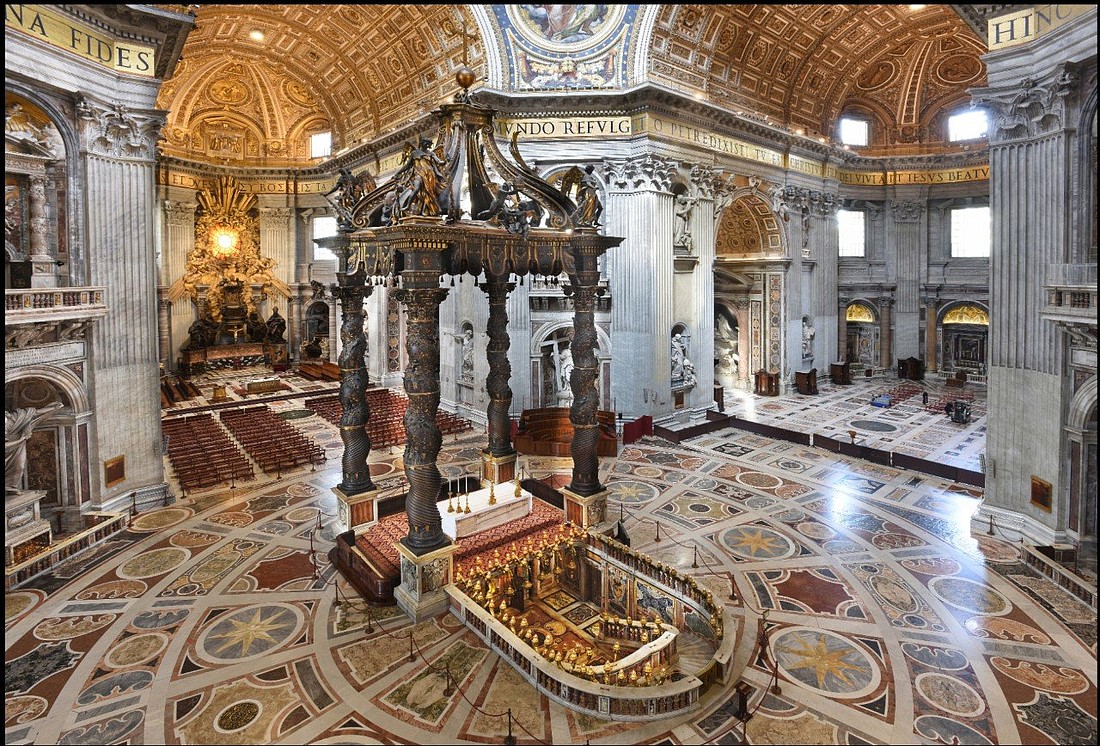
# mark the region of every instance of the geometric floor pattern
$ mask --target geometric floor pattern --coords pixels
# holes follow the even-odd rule
[[[963,388],[948,388],[943,379],[929,377],[923,381],[899,380],[892,371],[869,379],[853,377],[853,386],[839,386],[826,379],[818,382],[818,395],[801,395],[794,391],[779,397],[763,397],[742,389],[726,390],[725,395],[725,413],[803,433],[814,433],[849,442],[849,431],[855,431],[857,444],[939,462],[980,472],[979,457],[985,450],[987,387],[967,381]],[[953,423],[943,410],[946,403],[961,399],[968,401],[971,407],[971,421],[966,424]],[[890,408],[872,407],[870,401],[875,395],[893,393],[894,403]],[[928,404],[923,403],[922,393],[928,393]]]
[[[602,459],[601,478],[610,487],[609,518],[622,514],[635,548],[690,575],[732,607],[741,639],[731,665],[754,689],[747,735],[751,743],[1082,743],[1096,740],[1096,614],[1026,568],[1017,546],[999,536],[971,535],[968,524],[981,492],[936,479],[731,429],[675,446],[651,438],[624,448],[618,459]],[[338,605],[331,581],[350,593],[327,562],[340,461],[331,459],[325,467],[198,494],[163,509],[141,513],[113,544],[5,596],[5,742],[53,744],[388,743],[495,743],[505,735],[508,708],[520,743],[730,743],[741,736],[731,686],[713,686],[692,715],[645,724],[615,723],[575,714],[538,693],[449,614],[416,625],[394,609],[380,609],[370,633],[363,618]],[[440,463],[457,470],[478,458],[483,432],[446,441]],[[372,473],[379,482],[401,475],[400,452],[373,454]],[[777,670],[766,668],[752,649],[764,634]],[[445,663],[458,685],[452,690],[437,669]],[[409,661],[409,633],[419,653]],[[779,693],[768,691],[776,673]]]

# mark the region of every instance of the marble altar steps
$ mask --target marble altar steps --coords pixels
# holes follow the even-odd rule
[[[163,421],[163,433],[168,439],[168,456],[181,487],[185,490],[201,489],[236,480],[246,481],[254,478],[254,469],[245,456],[209,412]]]
[[[523,410],[514,440],[514,445],[518,453],[528,455],[567,457],[571,456],[571,445],[574,429],[570,419],[570,409],[565,406]],[[597,456],[615,457],[618,453],[615,413],[607,411],[597,411],[597,419],[599,438],[597,445]]]
[[[326,459],[325,450],[273,413],[265,404],[218,412],[220,419],[265,473],[282,473],[304,464],[322,464]]]
[[[179,380],[173,383],[166,380],[162,379],[160,386],[160,395],[162,408],[167,409],[181,402],[190,400],[201,395],[201,391],[191,381]]]
[[[688,631],[681,630],[676,641],[677,658],[676,667],[685,674],[696,675],[700,672],[711,662],[716,649],[714,644]]]
[[[398,553],[394,545],[408,533],[408,521],[405,512],[383,518],[354,540],[356,547],[366,560],[366,567],[357,568],[367,582],[352,580],[356,587],[370,602],[392,602],[393,589],[400,581],[399,570],[400,562]],[[461,568],[480,554],[500,548],[503,554],[510,543],[547,530],[555,529],[564,522],[564,512],[536,498],[532,500],[532,512],[522,519],[489,529],[457,541],[460,548],[454,556],[455,568]],[[446,493],[441,491],[441,496],[445,499]]]
[[[406,443],[407,438],[403,422],[408,403],[407,397],[390,389],[376,388],[365,391],[370,411],[370,418],[367,429],[373,449]],[[338,427],[343,410],[337,395],[305,400],[304,406]],[[470,422],[446,411],[437,411],[436,422],[443,435],[456,434],[472,429]]]
[[[298,374],[308,380],[336,381],[340,381],[341,378],[339,366],[330,362],[324,362],[310,363],[304,362],[299,365]]]

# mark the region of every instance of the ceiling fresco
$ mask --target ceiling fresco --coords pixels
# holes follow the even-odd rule
[[[163,86],[158,103],[170,112],[163,147],[167,154],[214,162],[259,161],[269,165],[309,162],[309,134],[331,129],[336,151],[381,137],[432,109],[458,91],[452,74],[465,55],[477,75],[515,92],[622,89],[646,80],[686,92],[731,110],[750,113],[807,135],[831,137],[840,114],[855,112],[872,119],[872,146],[904,152],[909,146],[943,145],[944,115],[969,101],[967,88],[985,85],[984,44],[953,5],[929,5],[915,11],[904,5],[516,5],[190,5],[197,19],[174,75]]]
[[[332,127],[335,150],[383,135],[433,107],[458,90],[452,74],[463,58],[463,19],[471,30],[466,39],[470,66],[478,71],[485,54],[463,5],[204,5],[196,8],[196,27],[185,44],[182,61],[159,95],[158,105],[169,110],[165,148],[169,154],[206,160],[262,159],[269,163],[308,160],[308,134]],[[215,145],[211,153],[211,139],[222,133]]]
[[[880,120],[880,145],[940,139],[928,126],[942,106],[967,100],[966,88],[985,84],[985,68],[978,56],[984,52],[984,44],[949,5],[928,5],[915,12],[905,5],[829,5],[663,5],[654,29],[649,60],[649,79],[702,94],[712,102],[768,116],[772,121],[811,133],[832,134],[837,117],[855,103]]]

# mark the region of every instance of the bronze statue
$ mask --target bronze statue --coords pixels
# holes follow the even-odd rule
[[[480,220],[494,220],[512,234],[525,236],[531,226],[537,227],[543,216],[543,209],[533,200],[519,200],[519,192],[511,182],[504,182],[499,188],[488,209],[480,212],[476,217]]]
[[[345,222],[350,218],[353,209],[362,197],[377,188],[374,178],[369,171],[365,171],[357,177],[346,167],[341,167],[336,183],[332,189],[322,195],[336,210],[340,219]],[[329,198],[335,194],[334,200]]]
[[[435,216],[440,215],[450,207],[444,189],[446,178],[445,174],[446,162],[431,148],[432,140],[425,136],[420,136],[418,147],[406,146],[404,163],[394,176],[393,182],[403,187],[393,207],[393,214],[396,219],[404,215]]]
[[[209,312],[205,312],[190,325],[188,331],[189,338],[183,349],[193,350],[204,349],[215,345],[218,326],[211,318]]]
[[[278,308],[275,308],[266,323],[266,342],[272,344],[285,344],[286,340],[283,336],[286,330],[286,321],[279,313]]]
[[[598,219],[602,213],[603,207],[599,197],[599,181],[594,172],[594,166],[589,164],[582,173],[579,168],[575,166],[562,177],[562,192],[567,194],[575,185],[577,209],[571,214],[571,219],[575,227],[596,227],[600,225]]]
[[[268,326],[259,315],[256,311],[249,313],[247,324],[248,333],[250,341],[255,343],[257,342],[261,343],[265,341],[269,331]]]

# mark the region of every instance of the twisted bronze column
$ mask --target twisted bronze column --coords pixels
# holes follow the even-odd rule
[[[365,362],[366,340],[364,333],[364,301],[373,289],[364,285],[362,275],[347,277],[340,277],[341,284],[333,286],[333,292],[341,301],[343,323],[341,329],[342,349],[339,358],[341,377],[339,397],[342,407],[342,411],[339,428],[344,445],[342,460],[343,479],[337,487],[348,496],[374,490],[367,462],[371,446],[367,428],[370,416],[369,407],[365,394],[368,378]]]
[[[570,379],[573,401],[570,412],[570,419],[574,429],[571,445],[573,464],[572,480],[569,489],[578,495],[589,496],[605,489],[599,482],[597,447],[599,436],[596,414],[599,400],[595,384],[598,363],[595,353],[597,342],[594,314],[599,273],[596,267],[596,256],[575,255],[577,271],[571,278],[574,309],[574,334],[570,345],[574,366]]]
[[[410,401],[404,418],[407,440],[404,456],[404,468],[409,488],[406,500],[406,511],[409,523],[409,534],[401,541],[416,554],[420,555],[449,544],[449,538],[442,532],[441,519],[436,502],[439,498],[441,478],[436,461],[442,442],[442,434],[435,422],[440,398],[439,306],[448,292],[438,287],[438,274],[406,271],[402,276],[404,288],[395,292],[395,297],[406,305],[407,313],[407,345],[408,363],[404,377],[404,387]]]
[[[499,277],[490,275],[487,283],[481,286],[488,296],[489,303],[487,359],[489,364],[489,372],[486,382],[490,400],[487,411],[489,453],[494,456],[507,456],[514,453],[511,441],[510,420],[509,413],[512,402],[512,391],[509,385],[511,367],[508,356],[510,340],[507,330],[508,319],[506,306],[508,295],[516,287]]]

